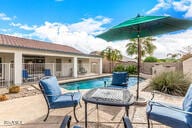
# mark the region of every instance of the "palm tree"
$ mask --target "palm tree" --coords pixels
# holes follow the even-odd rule
[[[107,60],[110,61],[110,71],[111,73],[114,65],[115,60],[116,61],[118,61],[122,59],[122,55],[120,51],[116,49],[112,49],[111,47],[108,47],[101,52],[102,57],[106,57]]]
[[[182,55],[179,53],[168,53],[167,56],[168,58],[169,56],[173,59],[177,59],[176,58]]]
[[[139,39],[140,43],[140,47],[141,51],[138,52],[138,39],[134,38],[136,39],[132,39],[129,41],[132,41],[125,46],[127,47],[126,51],[128,55],[137,55],[137,53],[139,58],[144,57],[144,56],[149,55],[151,56],[156,48],[156,47],[153,43],[152,45],[152,41],[156,40],[155,39],[151,37],[144,37],[146,38],[141,38]],[[141,64],[141,60],[139,59],[139,65]]]
[[[147,37],[145,38],[140,38],[141,50],[141,56],[143,57],[147,55],[152,55],[154,51],[156,48],[156,47],[153,43],[152,45],[152,41],[156,40],[151,37]],[[136,54],[137,56],[138,50],[138,40],[136,39],[132,39],[130,40],[131,42],[126,45],[127,49],[126,50],[128,55],[132,55]]]

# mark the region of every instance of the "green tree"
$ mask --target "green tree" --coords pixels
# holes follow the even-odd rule
[[[109,62],[110,60],[110,72],[112,72],[113,68],[114,62],[118,61],[122,59],[122,55],[120,51],[116,49],[112,49],[111,47],[108,47],[101,52],[102,57],[105,57]]]
[[[144,61],[145,62],[157,62],[159,60],[155,57],[151,56],[147,57],[146,57]]]
[[[151,37],[144,37],[146,38],[141,38],[139,39],[140,45],[140,49],[141,49],[138,53],[138,40],[137,38],[129,40],[132,41],[125,46],[127,47],[126,51],[128,55],[137,55],[137,53],[139,58],[143,57],[147,55],[150,55],[151,56],[156,48],[156,46],[151,42],[156,39],[154,39]],[[141,64],[141,58],[138,63],[140,66]]]
[[[192,45],[188,45],[190,46],[183,47],[182,50],[179,51],[179,53],[181,56],[181,60],[183,61],[191,57],[192,57]]]
[[[147,55],[150,55],[151,56],[156,48],[156,47],[152,42],[154,39],[151,37],[146,37],[144,38],[140,38],[141,50],[141,56],[143,57]],[[131,39],[131,42],[126,45],[127,49],[126,50],[128,55],[137,55],[138,53],[138,41],[135,37],[135,39]]]
[[[168,52],[167,57],[171,57],[171,59],[175,59],[180,56],[182,55],[179,53],[169,53]]]

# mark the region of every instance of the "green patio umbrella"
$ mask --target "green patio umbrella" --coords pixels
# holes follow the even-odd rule
[[[118,25],[113,27],[107,31],[95,37],[98,37],[103,39],[107,41],[114,41],[130,39],[137,38],[138,40],[138,75],[137,90],[137,94],[136,98],[138,101],[139,95],[139,77],[140,67],[141,53],[140,55],[141,49],[139,38],[142,37],[153,36],[157,35],[186,29],[192,26],[192,20],[180,19],[175,18],[168,16],[140,16],[138,15],[137,17],[133,18],[121,23]]]

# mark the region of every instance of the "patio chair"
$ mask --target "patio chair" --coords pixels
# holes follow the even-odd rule
[[[123,116],[124,128],[133,128],[132,123],[131,123],[129,118],[126,116],[124,118]]]
[[[158,102],[156,102],[152,100],[148,102],[146,111],[148,124],[148,128],[150,128],[150,124],[149,119],[156,121],[171,127],[176,128],[192,128],[192,84],[191,84],[187,92],[183,101],[182,107],[172,106],[174,105]]]
[[[25,69],[22,70],[22,75],[23,79],[25,82],[28,81],[33,81],[37,79],[38,78],[31,75],[29,75],[28,71]]]
[[[60,128],[70,128],[71,117],[72,116],[66,115],[63,120],[61,124]],[[82,128],[79,126],[75,126],[72,128]]]
[[[43,78],[39,81],[39,85],[42,92],[46,101],[48,108],[48,112],[44,120],[45,121],[46,121],[49,115],[49,110],[52,109],[64,108],[69,107],[73,107],[73,111],[75,119],[78,123],[78,120],[76,116],[75,110],[77,105],[80,104],[81,94],[78,90],[78,92],[71,92],[62,94],[56,77],[54,76],[48,76]]]
[[[128,78],[127,80],[128,76],[128,73],[126,72],[113,72],[112,78],[112,82],[111,85],[124,86],[124,85],[127,86],[128,82],[127,84]]]
[[[44,72],[44,76],[52,76],[51,71],[50,69],[45,69]]]
[[[82,74],[88,73],[87,72],[84,67],[80,67],[79,70],[80,71],[77,73]]]

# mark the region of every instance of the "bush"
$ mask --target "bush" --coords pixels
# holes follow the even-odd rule
[[[132,65],[126,66],[119,64],[121,65],[117,65],[113,70],[115,72],[128,72],[130,74],[136,74],[137,73],[137,69],[135,65]]]
[[[146,57],[144,61],[145,62],[157,62],[159,60],[155,57],[151,56],[147,57]]]
[[[173,95],[182,96],[184,96],[191,82],[190,78],[186,75],[182,74],[184,73],[179,72],[175,72],[171,71],[173,72],[164,72],[159,75],[154,77],[151,81],[150,84],[149,84],[152,89],[157,90],[161,92]]]
[[[121,72],[125,71],[125,69],[124,65],[120,65],[122,64],[118,65],[112,70],[115,72]]]
[[[130,65],[125,68],[126,72],[128,72],[130,74],[136,74],[137,73],[137,69],[135,65]]]

